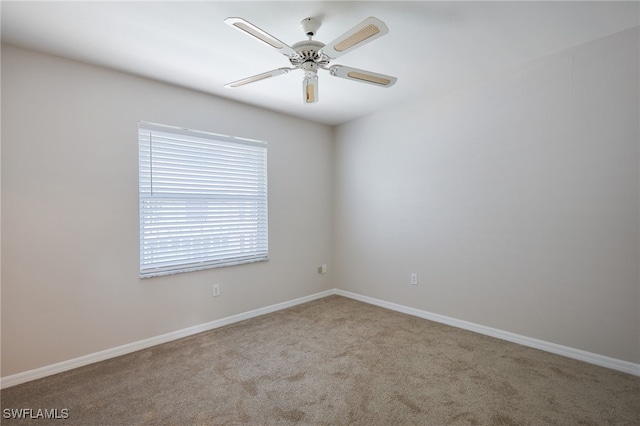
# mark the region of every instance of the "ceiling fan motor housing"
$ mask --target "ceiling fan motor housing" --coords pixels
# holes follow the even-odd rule
[[[294,66],[299,67],[304,63],[310,61],[315,63],[320,66],[326,66],[329,62],[329,58],[319,54],[320,49],[326,45],[318,41],[308,40],[296,43],[291,46],[298,54],[298,58],[290,58],[290,61]]]

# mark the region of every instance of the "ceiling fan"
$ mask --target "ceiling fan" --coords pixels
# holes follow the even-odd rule
[[[279,68],[230,83],[224,86],[230,88],[235,88],[269,78],[288,73],[293,70],[300,69],[304,71],[303,86],[303,103],[308,104],[318,102],[318,70],[326,70],[332,76],[383,87],[390,87],[397,81],[396,77],[386,75],[340,65],[328,66],[331,61],[348,52],[388,33],[388,28],[382,21],[374,17],[368,18],[328,44],[312,40],[320,26],[320,21],[314,18],[306,18],[299,23],[308,39],[289,46],[246,20],[236,17],[229,17],[223,22],[257,39],[274,48],[287,57],[293,67],[287,67]]]

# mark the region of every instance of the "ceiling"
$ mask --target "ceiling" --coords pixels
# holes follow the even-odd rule
[[[431,2],[329,1],[137,2],[1,2],[1,37],[4,42],[138,75],[330,125],[336,125],[393,105],[417,98],[428,99],[462,86],[467,86],[544,56],[639,25],[639,2]],[[369,16],[380,18],[390,28],[387,35],[342,56],[331,63],[397,76],[398,82],[389,89],[333,77],[323,71],[319,72],[319,103],[308,105],[302,103],[302,74],[300,70],[233,89],[223,87],[227,83],[277,68],[290,66],[288,59],[272,48],[226,25],[223,20],[228,17],[242,17],[289,45],[306,39],[298,23],[306,17],[316,17],[323,22],[314,39],[327,44]]]

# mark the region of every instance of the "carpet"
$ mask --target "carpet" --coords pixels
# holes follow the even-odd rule
[[[381,308],[339,296],[332,296],[322,299],[3,390],[1,394],[2,424],[111,425],[530,425],[640,425],[640,378],[627,374]],[[11,410],[27,409],[28,419],[6,418]],[[30,418],[53,414],[59,419]]]

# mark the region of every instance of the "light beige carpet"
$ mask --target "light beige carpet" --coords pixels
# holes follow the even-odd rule
[[[3,390],[1,396],[2,410],[19,408],[68,410],[68,420],[2,420],[2,424],[23,424],[134,425],[139,424],[304,425],[640,425],[640,378],[376,307],[342,297],[332,296],[254,319]]]

